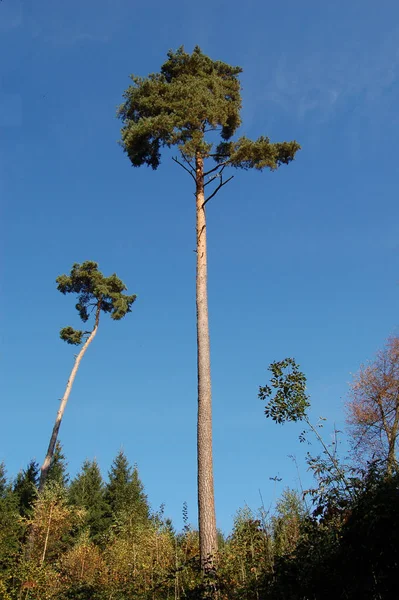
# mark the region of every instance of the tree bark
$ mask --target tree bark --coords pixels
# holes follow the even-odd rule
[[[399,419],[399,413],[397,405],[396,410],[394,421],[389,436],[387,433],[388,444],[387,467],[387,473],[390,477],[396,470],[398,466],[396,455],[396,443],[398,435]]]
[[[72,370],[63,396],[61,400],[59,409],[56,418],[45,459],[41,467],[41,471],[38,491],[39,493],[43,490],[47,477],[51,462],[54,452],[62,419],[80,363],[89,346],[93,340],[97,332],[98,328],[101,308],[101,299],[97,305],[95,321],[94,327],[80,351],[76,356],[75,362]]]
[[[198,411],[197,434],[198,469],[198,499],[199,521],[200,554],[201,564],[204,570],[209,569],[214,563],[217,551],[217,539],[214,492],[212,440],[212,409],[209,330],[207,288],[207,265],[206,222],[204,188],[204,173],[203,158],[199,152],[196,157],[196,230],[197,240],[196,297],[197,319],[197,357],[198,379]]]

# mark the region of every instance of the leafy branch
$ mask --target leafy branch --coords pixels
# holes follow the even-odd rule
[[[287,422],[294,422],[303,421],[316,436],[335,471],[338,479],[344,487],[348,494],[352,495],[350,485],[334,453],[330,451],[316,427],[310,422],[307,411],[310,406],[309,397],[306,392],[306,377],[293,358],[287,358],[283,360],[272,362],[268,369],[272,374],[270,385],[260,386],[258,396],[262,401],[267,400],[265,408],[265,416],[280,424]],[[305,432],[301,432],[300,441],[305,441]],[[310,457],[309,464],[316,460]],[[336,448],[336,437],[335,439],[335,450]]]

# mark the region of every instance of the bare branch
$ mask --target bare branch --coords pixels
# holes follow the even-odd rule
[[[304,421],[314,433],[321,444],[325,452],[330,459],[332,464],[333,465],[341,483],[342,483],[344,487],[351,497],[354,497],[352,492],[344,471],[342,469],[336,457],[336,447],[332,454],[331,452],[321,436],[317,430],[317,428],[309,421],[308,417],[305,417]]]
[[[181,154],[184,160],[187,164],[192,170],[194,172],[195,172],[195,168],[187,157],[182,151]]]
[[[209,200],[213,198],[221,188],[234,178],[234,175],[233,175],[227,179],[227,180],[223,182],[223,180],[221,176],[221,181],[220,183],[210,196],[206,199],[205,200],[203,206],[205,206]]]
[[[203,129],[204,133],[214,132],[215,131],[220,131],[220,132],[222,131],[222,127],[212,127],[208,129]]]
[[[223,171],[226,165],[223,165],[220,169],[219,173],[218,173],[212,177],[204,184],[204,188],[211,183],[217,178],[221,178],[222,176]],[[206,176],[205,174],[204,177]]]
[[[189,169],[175,157],[172,157],[172,160],[182,167],[184,170],[188,172],[195,182],[196,182],[196,180],[195,176],[191,170]],[[191,165],[190,166],[191,168]]]
[[[204,173],[204,177],[205,177],[218,170],[218,169],[222,169],[223,170],[226,165],[227,167],[227,160],[225,163],[221,163],[219,164],[215,167]]]

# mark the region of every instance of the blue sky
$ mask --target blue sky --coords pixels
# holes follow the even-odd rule
[[[309,480],[302,458],[308,448],[298,444],[299,426],[280,427],[266,421],[256,391],[265,381],[269,362],[293,355],[307,374],[315,421],[320,414],[344,428],[343,405],[350,376],[397,330],[399,237],[397,156],[399,84],[399,5],[393,0],[322,3],[219,2],[173,4],[157,1],[150,4],[124,0],[72,0],[68,2],[5,0],[0,5],[0,132],[2,409],[0,455],[12,476],[32,458],[42,461],[57,408],[73,361],[74,349],[57,339],[60,327],[78,324],[73,300],[56,292],[54,277],[69,270],[73,262],[96,260],[105,274],[116,272],[138,298],[131,314],[118,324],[103,318],[99,334],[81,365],[60,432],[72,476],[86,458],[97,458],[105,474],[120,447],[138,467],[153,507],[166,503],[166,512],[180,527],[182,503],[188,501],[190,521],[196,521],[196,396],[194,206],[190,178],[166,155],[159,170],[133,169],[117,143],[120,124],[114,116],[131,72],[144,76],[159,69],[169,48],[200,46],[210,57],[243,66],[243,133],[254,138],[264,133],[276,141],[296,139],[303,145],[295,163],[274,173],[241,173],[208,205],[209,291],[214,409],[214,452],[218,525],[227,532],[238,506],[259,506],[259,489],[267,507],[286,485],[297,486],[296,467],[287,455],[297,455],[303,480]],[[269,478],[277,475],[283,479],[277,486]]]

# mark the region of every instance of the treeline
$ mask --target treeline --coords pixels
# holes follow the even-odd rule
[[[7,481],[5,466],[0,467],[0,597],[4,600],[24,599],[85,600],[176,599],[218,597],[222,599],[290,600],[352,598],[394,598],[397,582],[399,527],[399,477],[397,473],[387,475],[385,466],[376,461],[363,471],[341,465],[347,486],[343,486],[326,451],[308,461],[315,475],[316,487],[303,494],[287,488],[271,514],[263,507],[256,512],[244,507],[237,512],[232,532],[226,537],[219,532],[219,552],[217,569],[210,570],[205,579],[201,574],[198,532],[188,524],[187,506],[183,506],[184,529],[177,533],[170,519],[165,518],[162,508],[152,512],[136,466],[131,467],[123,452],[118,453],[104,483],[97,461],[85,461],[78,475],[69,482],[62,447],[58,443],[44,489],[38,494],[39,466],[33,461],[11,482]]]

